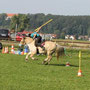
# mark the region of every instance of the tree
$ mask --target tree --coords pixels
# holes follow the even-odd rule
[[[3,14],[0,14],[0,28],[9,28],[10,22],[10,20],[6,20],[7,16],[4,12]]]
[[[54,30],[54,34],[58,35],[57,36],[57,38],[60,38],[60,30]]]
[[[65,39],[65,33],[63,32],[60,34],[60,38]]]
[[[20,32],[27,28],[29,24],[29,20],[27,16],[28,15],[23,14],[19,14],[19,15],[16,16],[16,15],[12,17],[11,22],[10,28],[15,30],[16,28],[16,24],[17,26],[17,31],[21,31]]]
[[[11,30],[15,30],[16,29],[16,25],[19,25],[19,20],[18,16],[14,15],[16,16],[13,16],[11,20],[10,27]]]
[[[88,29],[88,35],[90,38],[90,26]]]

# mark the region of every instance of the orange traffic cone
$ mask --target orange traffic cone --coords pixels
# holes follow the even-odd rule
[[[14,49],[14,45],[12,45],[11,48],[11,53],[14,54],[15,53]]]
[[[5,49],[4,53],[9,53],[8,47],[5,47]]]
[[[7,51],[7,48],[5,47],[4,53],[8,52]]]
[[[78,76],[82,76],[82,71],[80,70],[78,70]]]
[[[5,50],[5,48],[3,46],[2,53],[6,53],[4,52]]]
[[[9,53],[9,49],[7,45],[7,53]]]

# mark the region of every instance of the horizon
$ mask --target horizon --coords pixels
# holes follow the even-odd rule
[[[35,15],[36,14],[39,14],[50,15],[48,14],[53,15],[66,16],[90,16],[90,15],[62,15],[56,14],[52,14],[48,13],[50,14],[40,13],[34,13],[34,14],[32,13],[0,13],[1,14],[31,14]]]

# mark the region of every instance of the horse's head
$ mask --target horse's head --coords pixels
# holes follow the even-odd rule
[[[23,38],[22,38],[20,42],[20,46],[23,45],[31,43],[33,40],[33,39],[29,37],[25,37]]]

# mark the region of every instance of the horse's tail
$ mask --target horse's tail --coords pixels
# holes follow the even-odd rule
[[[57,60],[59,60],[59,56],[61,56],[65,55],[65,51],[63,46],[62,48],[61,46],[57,44],[56,50],[56,54]]]

